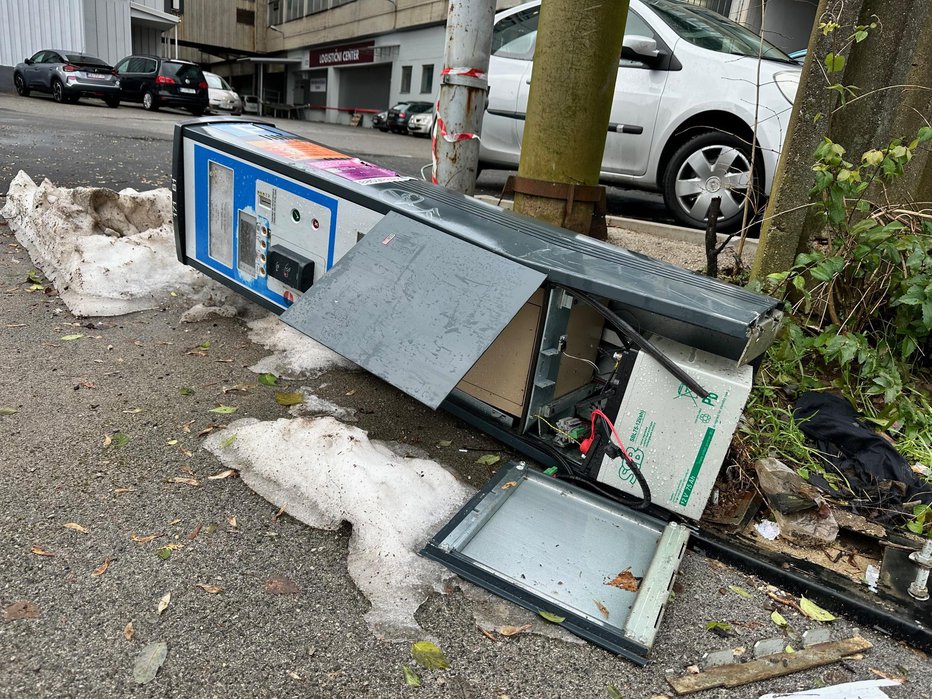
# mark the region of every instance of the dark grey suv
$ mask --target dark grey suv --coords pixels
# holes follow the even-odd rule
[[[200,117],[207,109],[209,104],[208,84],[202,70],[194,63],[148,55],[133,55],[125,58],[118,62],[115,69],[120,81],[122,100],[140,102],[146,110],[152,111],[166,106],[183,108]]]
[[[92,96],[101,98],[111,107],[119,107],[120,97],[120,82],[113,70],[107,63],[96,57],[86,54],[56,50],[41,50],[15,67],[13,79],[16,92],[21,96],[28,96],[33,90],[50,93],[56,102],[76,103],[81,97]]]

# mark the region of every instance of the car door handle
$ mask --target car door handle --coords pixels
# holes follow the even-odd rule
[[[526,84],[529,85],[531,84],[531,78],[527,78],[529,79],[526,79]]]

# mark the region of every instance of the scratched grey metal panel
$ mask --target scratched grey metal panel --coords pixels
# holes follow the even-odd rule
[[[281,317],[283,321],[431,407],[437,408],[545,279],[545,275],[395,213],[390,213]]]

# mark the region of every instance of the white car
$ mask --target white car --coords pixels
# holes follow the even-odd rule
[[[604,182],[662,192],[669,210],[685,225],[703,227],[712,198],[721,197],[721,229],[740,224],[744,199],[769,195],[799,82],[801,66],[754,33],[708,9],[676,0],[630,0],[630,4],[600,176]],[[496,14],[489,74],[489,97],[481,131],[480,168],[517,168],[530,86],[540,4],[538,0]],[[755,120],[757,146],[752,157]]]
[[[228,111],[235,115],[243,114],[243,102],[241,98],[223,78],[216,74],[204,71],[204,75],[208,85],[209,103],[209,107],[211,111]]]
[[[434,110],[432,109],[428,112],[415,114],[409,118],[407,128],[409,133],[413,135],[430,135],[433,127],[434,119]]]

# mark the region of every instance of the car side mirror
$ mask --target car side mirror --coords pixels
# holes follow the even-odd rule
[[[656,40],[649,37],[637,35],[625,35],[623,41],[621,59],[638,60],[651,64],[661,57],[661,53],[658,49]]]
[[[33,65],[34,61],[30,58],[26,58],[23,62],[27,65]]]

